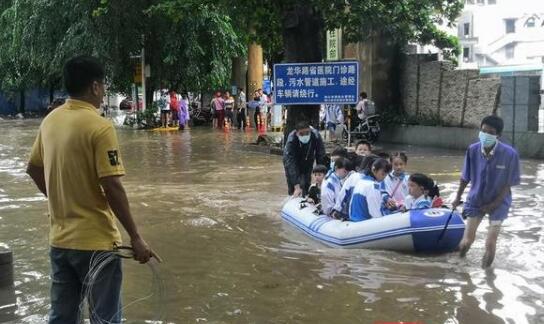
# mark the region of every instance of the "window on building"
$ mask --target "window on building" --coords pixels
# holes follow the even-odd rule
[[[527,19],[525,23],[525,27],[530,28],[531,28],[535,27],[536,23],[536,21],[535,17],[531,17]]]
[[[514,33],[516,32],[515,25],[516,20],[514,19],[505,19],[505,23],[506,33]]]
[[[463,50],[463,61],[465,62],[469,62],[470,58],[470,48],[468,47],[464,47]]]
[[[470,36],[470,23],[464,23],[463,28],[464,32],[463,30],[463,35],[466,36]]]
[[[488,0],[488,4],[491,5],[492,4],[496,4],[496,0]]]
[[[505,58],[508,59],[513,59],[515,55],[515,44],[509,44],[505,46]]]
[[[474,4],[474,0],[466,0],[465,3],[468,4]]]
[[[485,0],[477,0],[477,3],[480,4],[485,4]]]

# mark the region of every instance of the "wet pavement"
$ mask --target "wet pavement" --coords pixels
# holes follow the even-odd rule
[[[208,128],[196,128],[182,133],[118,130],[127,175],[124,180],[134,214],[143,236],[166,262],[151,267],[124,260],[124,314],[128,323],[155,323],[159,319],[166,323],[368,323],[402,321],[430,324],[441,323],[544,323],[544,250],[542,228],[544,162],[523,160],[522,185],[514,189],[514,209],[501,234],[494,269],[486,271],[479,268],[484,249],[485,225],[478,231],[478,239],[465,260],[454,254],[435,256],[421,256],[382,251],[335,249],[321,245],[282,222],[279,212],[287,193],[280,156],[247,152],[242,144],[256,140],[253,133],[215,132]],[[44,323],[47,317],[49,292],[48,229],[46,202],[25,174],[26,160],[40,121],[0,121],[0,246],[7,245],[13,250],[15,259],[15,307],[4,306],[13,298],[0,293],[0,322],[25,323]],[[448,201],[457,187],[463,152],[413,147],[384,146],[386,150],[405,150],[409,155],[408,172],[425,172],[440,182],[443,196]],[[152,283],[153,270],[162,278],[163,286]],[[151,290],[155,294],[130,306],[132,301],[149,295]]]

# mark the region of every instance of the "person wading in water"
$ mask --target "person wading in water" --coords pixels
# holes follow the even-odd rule
[[[297,123],[295,129],[289,135],[284,149],[283,160],[288,187],[288,194],[295,197],[306,196],[311,182],[311,178],[314,162],[318,164],[325,164],[325,149],[323,141],[318,131],[313,128],[305,120]]]

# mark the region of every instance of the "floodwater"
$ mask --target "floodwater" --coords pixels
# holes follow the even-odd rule
[[[466,259],[460,259],[455,253],[438,256],[419,256],[383,251],[332,249],[317,243],[282,222],[279,212],[286,193],[281,157],[243,151],[241,143],[254,140],[254,134],[213,132],[206,127],[179,133],[157,133],[146,131],[119,130],[118,134],[128,174],[124,180],[134,214],[143,236],[164,259],[164,263],[150,267],[130,260],[124,261],[124,317],[131,323],[369,323],[405,321],[423,324],[448,323],[544,323],[544,251],[542,227],[544,164],[540,161],[523,161],[522,185],[514,189],[514,209],[501,234],[494,269],[485,271],[479,267],[484,248],[485,225],[479,230],[478,239]],[[14,323],[44,323],[47,319],[49,279],[47,235],[48,229],[46,202],[25,174],[26,161],[39,121],[0,121],[0,246],[7,245],[13,250],[15,259],[15,288],[11,300],[0,301],[0,322],[8,320]],[[450,200],[455,189],[462,161],[462,152],[410,147],[403,147],[410,157],[408,170],[426,172],[441,183],[443,196]],[[161,278],[162,285],[153,281],[153,272]],[[384,147],[393,150],[400,147]]]

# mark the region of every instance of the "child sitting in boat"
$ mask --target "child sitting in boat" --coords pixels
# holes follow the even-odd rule
[[[348,173],[352,169],[351,162],[347,159],[343,157],[340,157],[335,160],[334,165],[333,172],[328,175],[323,183],[321,193],[321,202],[322,212],[326,215],[331,215],[336,202],[336,198],[342,187],[342,182],[346,177]]]
[[[384,216],[386,213],[386,209],[383,197],[385,190],[383,183],[383,181],[389,172],[391,172],[391,165],[388,160],[380,158],[373,163],[370,171],[367,176],[356,184],[350,204],[349,215],[350,220],[354,222],[363,221],[372,218],[376,218]]]
[[[374,155],[370,155],[365,157],[359,156],[355,158],[353,162],[357,167],[355,172],[348,176],[335,200],[335,204],[333,213],[332,217],[339,219],[349,219],[349,208],[354,188],[358,182],[362,179],[366,178],[372,181],[372,177],[366,175],[371,171],[371,166],[378,157]]]
[[[403,205],[405,198],[408,194],[408,176],[405,171],[407,165],[408,159],[407,155],[402,152],[396,152],[391,155],[390,161],[392,165],[392,172],[388,174],[384,180],[385,189],[388,194],[389,198],[393,200],[388,207],[393,207]]]
[[[325,176],[327,173],[327,168],[323,165],[319,164],[313,167],[312,173],[314,180],[313,184],[309,188],[307,201],[316,205],[320,203],[321,190],[321,186]]]
[[[366,157],[367,156],[372,155],[372,144],[365,140],[361,140],[357,142],[355,146],[355,153],[360,156]]]
[[[432,186],[428,194],[429,198],[432,200],[431,207],[434,208],[442,208],[444,204],[444,200],[440,197],[440,193],[439,188],[436,182],[431,179],[430,179],[432,183]]]
[[[408,188],[409,194],[405,200],[403,209],[406,210],[431,208],[432,204],[432,199],[429,195],[430,191],[434,189],[434,181],[427,176],[423,174],[419,173],[415,173],[409,177],[408,184]]]

